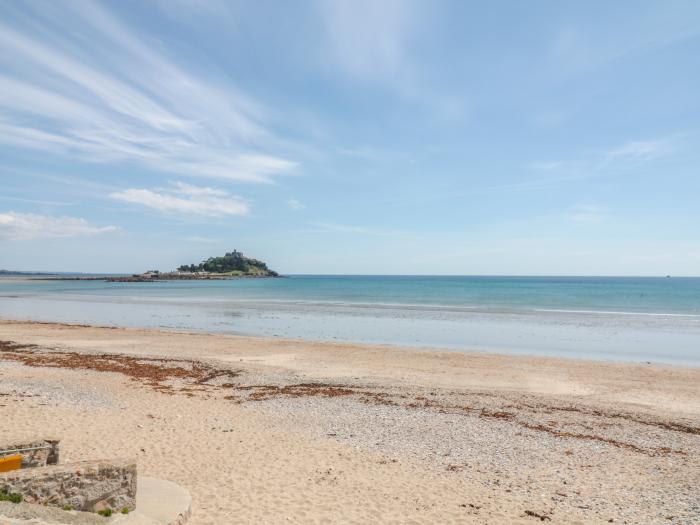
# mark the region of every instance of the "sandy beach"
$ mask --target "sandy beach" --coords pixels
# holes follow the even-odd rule
[[[188,489],[194,498],[192,524],[271,523],[700,523],[700,368],[455,352],[421,349],[43,323],[1,321],[0,336],[0,440],[53,436],[61,440],[63,461],[109,457],[136,457],[141,474],[173,480]]]

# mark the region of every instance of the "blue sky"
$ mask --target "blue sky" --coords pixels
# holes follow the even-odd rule
[[[98,2],[26,1],[0,4],[0,268],[75,271],[135,272],[153,268],[168,269],[237,248],[285,273],[700,275],[700,2],[627,2],[299,1],[228,2],[185,0]]]

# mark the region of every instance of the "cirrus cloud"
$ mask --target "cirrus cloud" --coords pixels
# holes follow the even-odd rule
[[[241,197],[230,194],[224,190],[207,187],[200,187],[180,182],[176,182],[171,188],[157,188],[153,189],[133,188],[118,192],[111,193],[110,197],[115,200],[145,206],[163,212],[216,217],[248,214],[250,210],[250,204]]]
[[[298,164],[279,151],[281,142],[269,128],[270,111],[231,83],[205,77],[170,58],[166,46],[159,47],[113,14],[108,6],[97,3],[58,0],[51,3],[27,2],[17,9],[12,6],[0,6],[0,136],[0,145],[37,150],[82,161],[100,163],[128,162],[151,169],[185,176],[219,178],[247,182],[268,182],[275,176],[293,172]]]
[[[287,202],[288,207],[292,210],[295,211],[299,211],[305,209],[306,207],[303,203],[296,199],[289,199]]]
[[[608,211],[598,206],[590,205],[577,205],[570,209],[566,215],[567,219],[572,222],[583,223],[599,223],[604,222],[608,217]]]

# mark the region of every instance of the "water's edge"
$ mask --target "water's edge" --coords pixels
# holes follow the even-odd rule
[[[9,285],[0,279],[0,317],[9,319],[167,329],[324,341],[335,341],[512,354],[568,357],[615,361],[652,362],[700,366],[700,311],[695,310],[696,301],[700,301],[700,279],[684,281],[681,285],[658,279],[577,280],[438,278],[395,279],[319,277],[236,283],[231,282],[112,286],[101,283],[29,283]],[[638,311],[613,306],[625,302],[636,305]],[[268,283],[285,281],[282,285]]]

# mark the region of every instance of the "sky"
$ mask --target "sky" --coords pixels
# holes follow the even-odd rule
[[[284,273],[507,275],[700,275],[700,1],[442,1],[408,0],[230,1],[164,0],[104,2],[24,0],[0,5],[0,269],[126,273],[169,269],[237,249]]]

